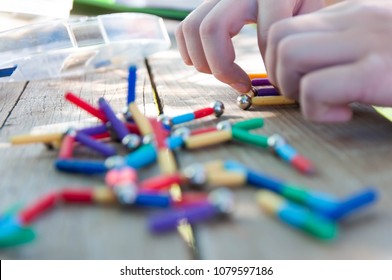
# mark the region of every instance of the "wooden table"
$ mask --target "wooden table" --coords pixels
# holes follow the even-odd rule
[[[187,243],[177,231],[157,236],[149,233],[146,224],[148,211],[110,207],[75,205],[60,205],[40,218],[33,226],[39,236],[33,243],[0,251],[0,259],[388,259],[392,257],[392,214],[391,191],[392,124],[368,106],[356,106],[353,121],[343,124],[314,124],[304,120],[297,106],[272,106],[244,111],[236,106],[237,93],[211,76],[198,73],[191,67],[185,66],[181,60],[173,38],[173,48],[140,61],[138,68],[137,93],[137,105],[147,116],[154,117],[161,113],[173,116],[205,107],[215,100],[222,100],[226,107],[223,119],[236,121],[256,117],[264,117],[266,126],[258,132],[266,134],[281,133],[298,151],[314,161],[318,172],[314,177],[303,176],[265,150],[247,145],[231,143],[195,151],[175,151],[179,167],[183,168],[194,162],[205,162],[215,159],[235,159],[246,165],[271,175],[340,197],[350,194],[366,186],[375,186],[379,192],[379,201],[375,205],[340,223],[340,236],[332,242],[322,242],[289,227],[264,213],[257,205],[254,198],[256,190],[248,185],[234,192],[236,200],[234,212],[230,219],[214,221],[198,224],[193,227],[194,244]],[[53,165],[57,152],[39,144],[19,146],[10,146],[7,141],[11,136],[40,131],[44,132],[63,131],[70,126],[84,126],[97,122],[94,118],[64,100],[64,93],[70,91],[95,104],[99,97],[105,97],[117,111],[124,106],[127,89],[126,70],[89,74],[75,78],[0,84],[0,179],[0,211],[4,210],[18,202],[29,204],[44,194],[68,186],[95,186],[103,183],[103,177],[66,174],[55,170]],[[235,39],[239,63],[249,72],[261,71],[263,67],[257,51],[255,31],[251,26]],[[140,179],[159,174],[157,165],[139,171]],[[212,125],[218,121],[211,117],[206,121],[197,122],[192,127]],[[169,31],[173,30],[177,22],[167,22]]]

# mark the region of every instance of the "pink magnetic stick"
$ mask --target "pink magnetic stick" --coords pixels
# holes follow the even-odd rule
[[[76,133],[73,129],[72,131],[68,131],[63,138],[63,139],[61,142],[60,150],[59,151],[58,158],[63,159],[68,159],[72,158],[73,154],[73,151],[75,140]]]
[[[150,178],[142,181],[139,186],[141,191],[156,191],[169,190],[172,185],[175,184],[179,184],[183,183],[184,179],[184,177],[179,174],[171,174],[169,175],[161,175]]]
[[[166,148],[167,148],[166,139],[166,137],[167,133],[165,133],[161,123],[154,119],[149,119],[150,123],[154,133],[155,141],[156,144],[159,151],[160,150]]]
[[[112,169],[108,171],[105,177],[105,181],[106,185],[112,188],[116,187],[117,186],[126,184],[132,182],[137,182],[137,174],[136,170],[130,167],[124,167],[122,168]]]

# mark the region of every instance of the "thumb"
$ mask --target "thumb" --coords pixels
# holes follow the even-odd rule
[[[392,74],[392,59],[376,54],[371,54],[354,63],[342,65],[326,68],[309,73],[302,78],[300,86],[300,100],[302,112],[307,119],[318,122],[341,122],[350,120],[352,116],[352,110],[349,104],[356,102],[372,105],[392,106],[392,82],[389,78]]]

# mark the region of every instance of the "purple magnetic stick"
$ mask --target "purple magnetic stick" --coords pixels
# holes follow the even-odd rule
[[[111,146],[107,144],[100,142],[85,134],[80,132],[79,131],[76,135],[75,139],[80,143],[96,151],[106,157],[108,157],[113,156],[117,154],[116,150]]]
[[[107,132],[108,132],[107,126],[103,124],[102,125],[92,126],[94,127],[89,127],[78,130],[80,132],[87,135],[92,136],[100,134]]]
[[[191,224],[192,224],[209,219],[215,216],[219,213],[215,206],[209,203],[203,203],[205,204],[200,204],[183,208],[179,208],[177,209],[164,212],[151,216],[148,221],[148,226],[151,232],[158,233],[175,230],[181,221],[184,220]]]
[[[256,78],[251,81],[252,86],[272,86],[270,82],[267,78]]]
[[[110,106],[104,98],[100,98],[98,102],[99,102],[99,106],[107,118],[116,134],[117,134],[117,137],[121,140],[126,136],[130,133],[129,132],[125,124],[119,119],[118,119],[116,115]]]
[[[272,87],[261,87],[256,89],[257,91],[257,96],[279,96],[280,94],[278,90],[276,88]]]

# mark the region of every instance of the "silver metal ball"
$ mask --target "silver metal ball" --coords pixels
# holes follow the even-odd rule
[[[286,140],[280,135],[278,134],[274,134],[270,136],[269,135],[267,142],[269,147],[273,149],[275,149],[285,144],[286,144]]]
[[[221,131],[224,130],[231,130],[232,126],[230,122],[231,121],[226,120],[224,121],[219,122],[216,126],[218,131],[219,130]]]
[[[125,120],[129,122],[133,121],[133,118],[131,112],[130,112],[128,107],[124,107],[121,112],[122,112],[122,114]]]
[[[142,141],[143,145],[147,145],[152,143],[154,140],[154,136],[151,134],[147,134],[149,135],[145,135],[142,137]]]
[[[120,185],[116,185],[114,188],[114,192],[120,204],[125,205],[130,205],[134,204],[135,201],[137,196],[137,188],[135,184],[130,183],[128,184]]]
[[[195,187],[201,187],[205,185],[207,180],[207,175],[205,171],[204,166],[201,164],[193,164],[183,169],[182,175],[188,180],[189,184]]]
[[[252,98],[249,96],[245,94],[237,97],[237,103],[240,108],[244,110],[246,110],[250,108],[252,104]]]
[[[229,214],[233,212],[234,208],[234,197],[233,192],[226,188],[220,188],[214,190],[209,193],[208,198],[211,203],[217,208],[220,213],[225,214]]]
[[[256,87],[252,87],[251,90],[247,95],[251,97],[259,96],[258,95],[258,91]]]
[[[157,117],[157,121],[161,123],[165,126],[169,128],[171,128],[173,125],[171,118],[169,116],[162,114]]]
[[[143,145],[147,145],[153,143],[154,143],[155,139],[154,134],[146,134],[148,135],[144,135],[142,141]]]
[[[141,145],[142,141],[140,136],[136,134],[131,133],[131,134],[126,135],[122,140],[122,144],[128,148],[128,149],[133,150],[137,148]]]
[[[222,102],[218,100],[214,102],[211,105],[212,109],[213,108],[215,116],[218,118],[224,113],[225,107],[223,103],[224,102]]]
[[[191,134],[191,130],[189,128],[185,127],[180,127],[176,129],[172,132],[172,136],[176,137],[180,137],[184,140],[188,138]]]
[[[143,135],[142,142],[144,145],[151,144],[154,140],[154,135],[152,134],[148,134],[144,136]]]
[[[67,135],[71,136],[72,137],[76,137],[77,131],[75,128],[71,127],[72,128],[68,128],[64,135],[64,136]]]
[[[107,169],[119,168],[120,167],[126,166],[125,160],[124,157],[120,156],[110,156],[112,157],[108,157],[105,161],[104,164]]]

